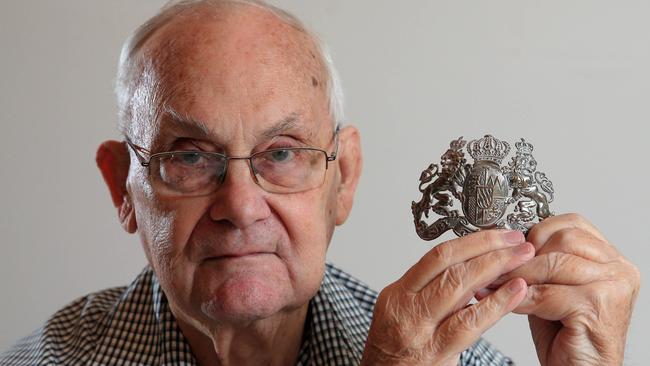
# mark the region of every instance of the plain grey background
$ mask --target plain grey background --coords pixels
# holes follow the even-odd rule
[[[347,95],[346,121],[360,127],[366,165],[350,220],[336,232],[329,254],[329,259],[379,290],[397,278],[434,244],[417,239],[412,223],[410,201],[419,199],[418,175],[431,162],[437,162],[451,139],[461,136],[472,139],[488,133],[512,142],[522,136],[533,142],[539,170],[546,171],[556,187],[555,213],[580,212],[593,222],[648,278],[648,209],[650,201],[647,159],[650,82],[650,1],[535,1],[531,0],[459,1],[318,1],[280,0],[273,2],[297,14],[330,45]],[[102,140],[118,137],[112,82],[122,40],[162,5],[163,0],[135,0],[100,1],[80,0],[1,1],[0,6],[0,230],[3,239],[0,260],[0,351],[38,327],[52,312],[79,296],[99,289],[128,283],[146,263],[137,238],[123,233],[94,161],[95,149]],[[538,364],[524,316],[509,315],[485,336],[522,365]],[[643,365],[650,359],[649,298],[642,287],[629,333],[626,365]]]

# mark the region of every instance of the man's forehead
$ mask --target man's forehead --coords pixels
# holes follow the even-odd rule
[[[311,72],[323,72],[324,68],[316,54],[316,45],[309,35],[284,21],[267,10],[244,4],[222,4],[220,5],[204,5],[175,15],[150,36],[143,46],[141,51],[144,57],[153,58],[155,63],[166,71],[177,66],[184,66],[208,58],[212,61],[221,60],[233,67],[234,61],[240,62],[261,57],[281,56],[302,68],[308,67]]]
[[[260,114],[240,117],[254,123],[247,126],[263,125],[248,132],[263,136],[282,130],[314,131],[324,109],[313,104],[327,105],[325,69],[316,55],[315,43],[305,33],[282,21],[275,15],[263,9],[243,5],[224,9],[202,9],[177,16],[159,29],[143,45],[141,56],[147,59],[159,81],[158,88],[163,100],[159,110],[158,126],[153,129],[159,132],[167,129],[191,131],[207,136],[213,135],[217,114],[225,115],[224,121],[242,111],[247,112],[265,110]]]

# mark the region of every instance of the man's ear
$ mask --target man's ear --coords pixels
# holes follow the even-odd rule
[[[112,140],[103,142],[99,147],[96,154],[96,162],[110,193],[112,201],[118,212],[118,217],[123,228],[129,233],[135,233],[137,229],[137,223],[134,208],[126,186],[129,171],[130,159],[126,143]]]
[[[360,177],[362,166],[362,157],[359,131],[353,126],[346,126],[339,131],[339,149],[337,158],[340,170],[340,179],[337,191],[337,200],[336,225],[340,225],[345,222],[351,211],[353,203],[355,191]]]

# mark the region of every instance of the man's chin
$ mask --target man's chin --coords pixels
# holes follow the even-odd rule
[[[261,273],[246,273],[229,278],[222,282],[202,301],[201,310],[208,317],[218,322],[235,323],[249,322],[268,318],[297,304],[292,304],[291,287],[287,279],[280,276],[265,275]]]

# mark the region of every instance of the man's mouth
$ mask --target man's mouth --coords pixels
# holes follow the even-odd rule
[[[272,255],[276,253],[261,251],[252,251],[250,252],[226,253],[215,256],[209,257],[204,260],[208,261],[225,260],[231,259],[235,259],[252,258],[261,257],[267,255]]]

